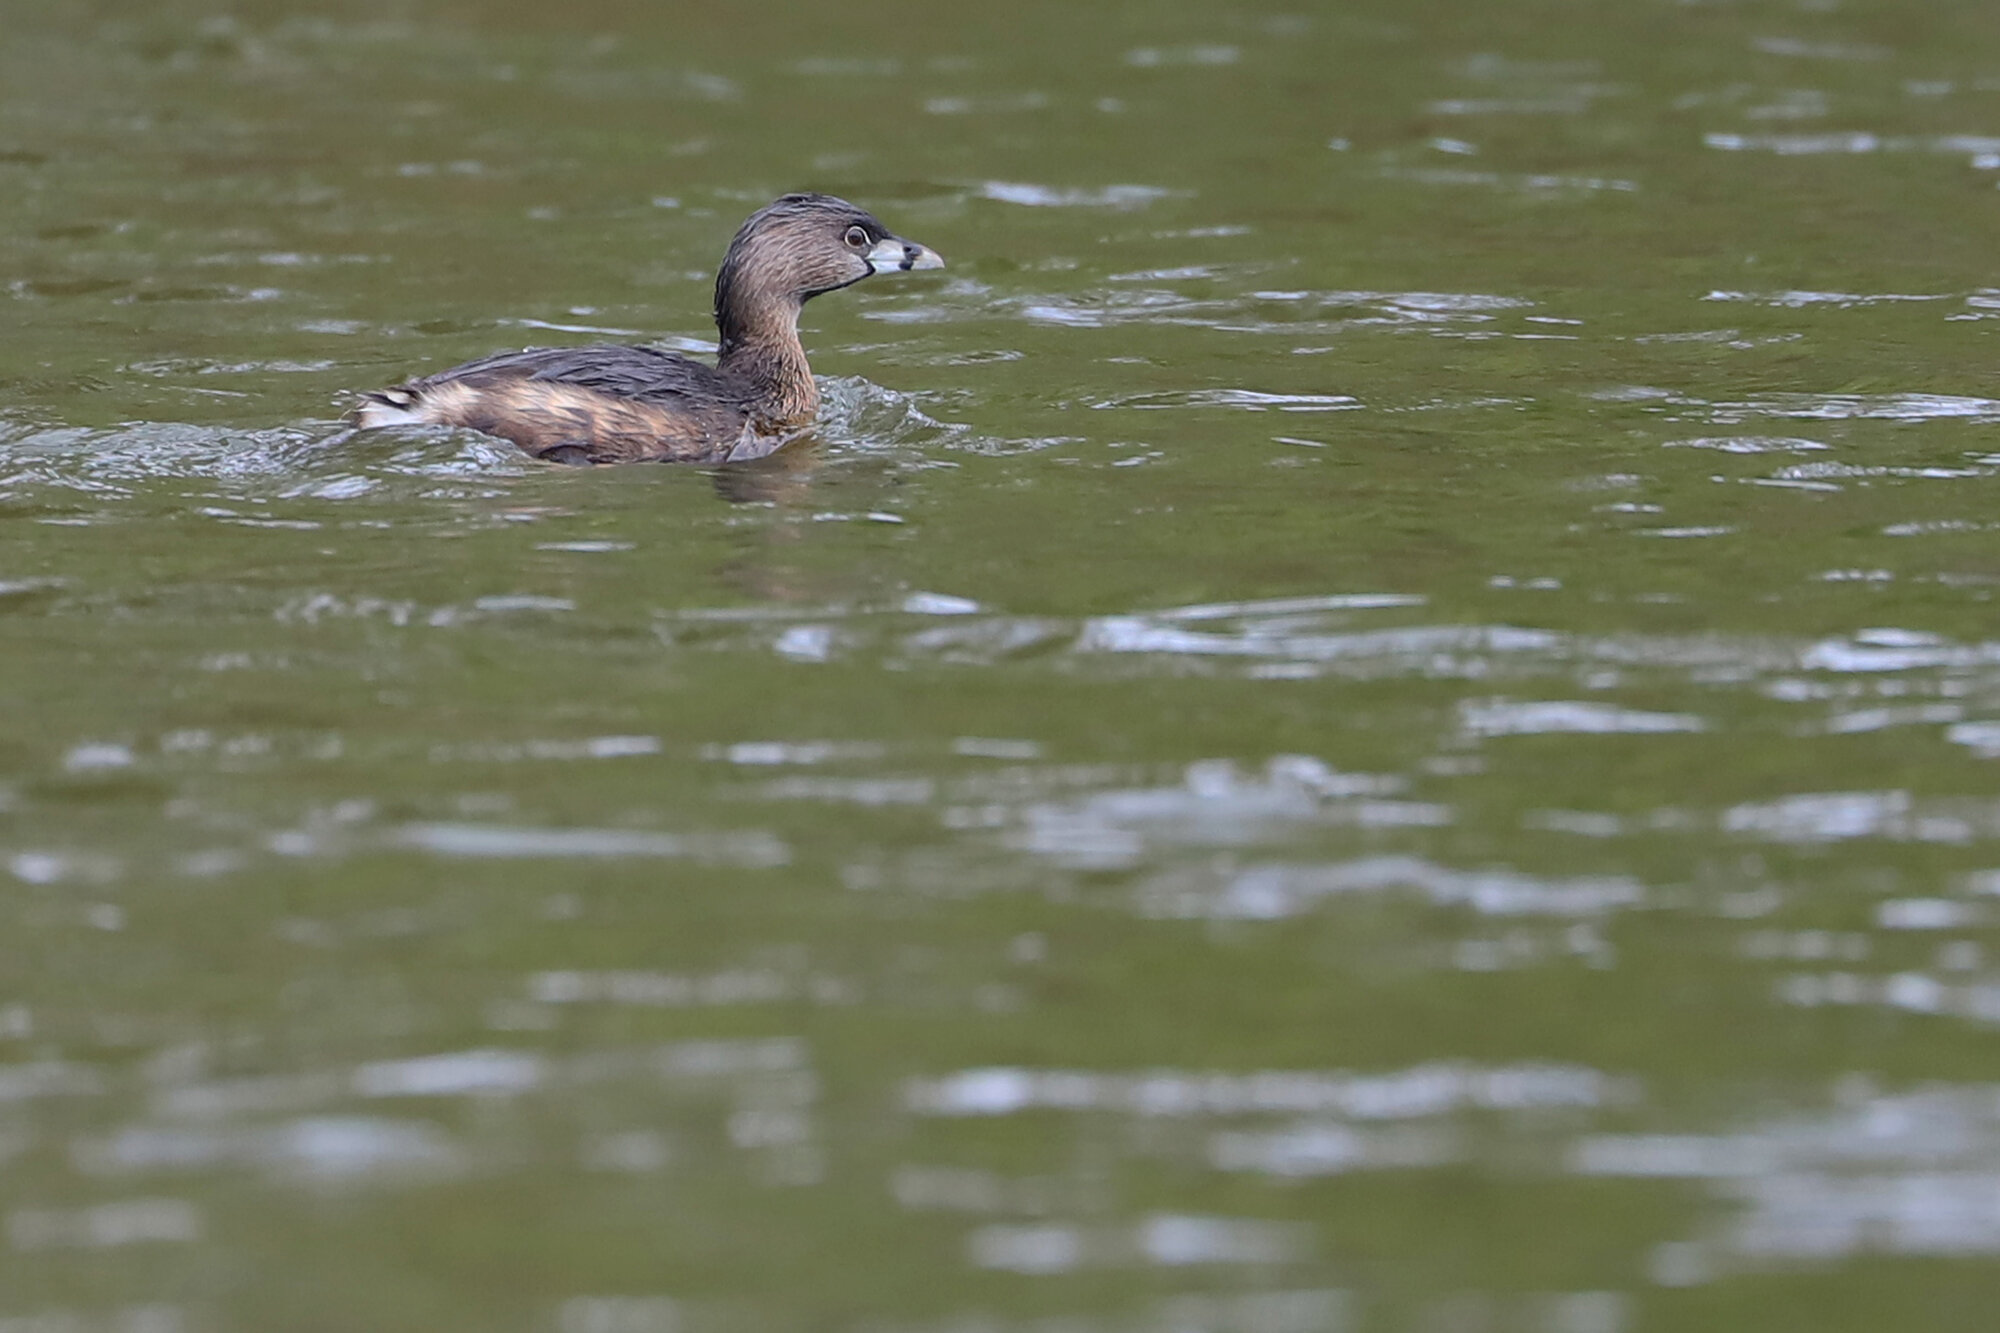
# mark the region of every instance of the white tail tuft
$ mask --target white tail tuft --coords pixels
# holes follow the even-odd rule
[[[350,416],[359,428],[370,429],[403,425],[428,424],[434,417],[424,406],[417,394],[401,389],[392,389],[366,395],[363,401]]]

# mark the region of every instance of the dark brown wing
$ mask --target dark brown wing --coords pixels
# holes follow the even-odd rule
[[[640,346],[601,344],[567,348],[538,348],[489,356],[427,376],[408,387],[419,390],[454,381],[484,388],[510,379],[567,384],[619,397],[666,405],[689,401],[748,409],[742,391],[712,366],[672,352]]]

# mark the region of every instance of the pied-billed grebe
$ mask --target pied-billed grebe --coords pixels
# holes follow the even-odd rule
[[[831,195],[787,194],[748,218],[732,240],[716,278],[714,315],[720,334],[716,366],[653,348],[617,345],[533,349],[490,356],[368,395],[349,418],[362,428],[407,424],[458,425],[508,439],[536,457],[563,463],[611,463],[641,461],[721,462],[760,457],[775,450],[811,423],[819,397],[796,327],[804,301],[882,272],[942,268],[935,251],[892,235],[873,215]]]

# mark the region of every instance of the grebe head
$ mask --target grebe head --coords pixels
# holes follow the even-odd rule
[[[717,277],[716,317],[725,330],[753,318],[758,310],[796,310],[806,299],[853,284],[876,273],[943,268],[943,259],[929,248],[893,235],[873,214],[830,195],[803,193],[784,196],[749,217],[733,239]]]

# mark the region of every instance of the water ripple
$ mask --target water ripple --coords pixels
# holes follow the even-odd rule
[[[760,868],[787,865],[791,856],[784,842],[767,833],[696,834],[681,835],[614,828],[533,828],[517,826],[442,823],[408,824],[390,835],[390,844],[449,858],[502,859],[541,858],[567,859],[686,858],[707,862]]]

